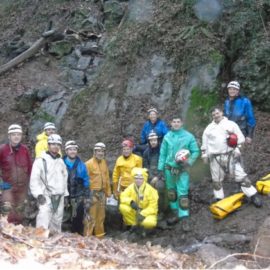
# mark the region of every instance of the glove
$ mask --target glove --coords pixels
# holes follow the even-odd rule
[[[130,205],[132,209],[136,210],[136,212],[139,208],[136,202],[132,201],[131,201]]]
[[[118,200],[119,200],[119,196],[120,194],[117,189],[118,189],[118,183],[113,183],[113,194],[115,199]]]
[[[7,190],[11,188],[13,186],[11,184],[6,182],[2,182],[1,184],[0,182],[0,190]]]
[[[208,162],[208,157],[206,153],[204,151],[201,156],[202,159],[204,164],[207,164]]]
[[[46,203],[46,199],[44,195],[40,194],[39,196],[38,194],[37,200],[39,205],[44,205]]]
[[[87,212],[89,211],[91,207],[92,201],[89,197],[88,199],[85,199],[84,202],[84,207]]]
[[[137,216],[137,219],[138,223],[144,222],[142,221],[146,218],[144,216],[139,213]]]
[[[155,176],[155,178],[154,176],[150,182],[150,184],[154,187],[155,187],[158,181],[158,177]]]

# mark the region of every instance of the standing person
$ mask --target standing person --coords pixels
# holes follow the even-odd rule
[[[243,193],[250,198],[253,204],[257,207],[261,207],[262,203],[258,195],[257,191],[251,183],[241,164],[240,159],[241,152],[240,151],[241,144],[245,143],[245,139],[239,127],[235,122],[231,121],[224,117],[221,108],[215,107],[211,112],[213,121],[207,126],[203,133],[201,151],[202,149],[202,158],[206,163],[209,159],[214,191],[213,189],[215,199],[220,200],[224,198],[224,193],[222,183],[227,172],[234,178],[236,182],[240,183]]]
[[[64,209],[64,197],[69,195],[67,185],[68,173],[64,162],[59,153],[62,145],[62,140],[60,136],[56,134],[53,134],[48,137],[48,151],[43,153],[40,158],[38,158],[34,161],[30,181],[30,190],[33,197],[37,199],[39,206],[39,210],[36,219],[36,227],[42,227],[45,229],[49,229],[51,233],[61,232],[61,227]]]
[[[67,168],[68,174],[68,189],[69,195],[65,201],[65,212],[71,212],[71,219],[68,221],[71,221],[71,232],[76,232],[83,235],[83,224],[84,210],[89,212],[90,202],[90,189],[89,178],[85,164],[81,160],[78,155],[78,145],[75,140],[71,140],[66,142],[65,146],[65,150],[66,154],[63,158],[65,164]]]
[[[109,171],[107,163],[105,159],[105,155],[106,147],[104,143],[100,142],[95,144],[94,149],[94,154],[92,158],[86,162],[86,167],[91,180],[92,204],[89,213],[89,218],[87,224],[85,224],[84,233],[85,236],[89,236],[94,234],[97,237],[102,238],[105,234],[104,226],[106,198],[111,197],[111,188],[110,184]]]
[[[141,229],[153,229],[157,224],[158,202],[158,193],[152,186],[147,183],[148,177],[147,170],[144,168],[136,168],[136,167],[132,169],[131,174],[134,180],[134,183],[130,185],[121,193],[120,198],[120,204],[119,209],[123,217],[124,223],[128,226],[132,226],[131,230],[134,231],[141,232]]]
[[[188,197],[189,183],[189,174],[187,169],[193,164],[199,155],[199,149],[196,140],[192,134],[184,129],[182,121],[180,117],[174,117],[171,122],[171,130],[165,136],[161,145],[158,169],[163,172],[165,175],[166,186],[168,191],[168,197],[171,209],[175,211],[175,216],[167,220],[168,225],[172,225],[176,223],[180,220],[182,224],[182,229],[186,231],[190,230],[189,218],[189,201]]]
[[[11,124],[8,129],[8,137],[9,143],[0,145],[0,167],[3,180],[5,184],[10,186],[11,188],[2,191],[1,208],[3,214],[8,216],[8,222],[16,224],[22,223],[23,219],[24,202],[26,198],[29,185],[29,181],[31,172],[32,163],[29,150],[28,150],[27,146],[21,143],[22,139],[22,135],[23,131],[21,126],[17,124]]]
[[[148,117],[150,119],[146,121],[141,132],[141,144],[147,144],[147,139],[150,132],[153,131],[158,135],[159,142],[161,143],[163,139],[163,138],[167,133],[169,130],[165,122],[159,118],[157,109],[155,108],[150,108],[148,111]]]
[[[235,81],[231,81],[227,86],[228,90],[228,97],[225,101],[224,108],[224,114],[228,119],[237,123],[242,132],[245,137],[246,143],[250,144],[252,141],[254,131],[256,123],[251,102],[247,97],[240,95],[240,86],[239,82]]]
[[[134,180],[132,176],[131,177],[131,172],[134,167],[142,167],[142,159],[141,157],[134,154],[132,152],[134,145],[132,141],[128,140],[124,140],[122,143],[122,155],[117,159],[113,172],[113,193],[115,198],[118,199],[121,192],[131,184]]]
[[[51,134],[55,134],[56,132],[56,127],[54,123],[48,122],[44,124],[43,132],[41,134],[37,135],[37,143],[35,147],[35,157],[41,157],[41,155],[42,153],[47,151],[48,149],[48,138]]]
[[[143,154],[143,167],[148,169],[149,179],[149,181],[150,185],[157,189],[159,197],[158,204],[159,214],[159,218],[161,219],[163,215],[163,213],[166,209],[165,190],[165,185],[163,176],[159,173],[158,168],[158,164],[160,152],[160,147],[157,134],[155,132],[151,132],[148,136],[148,145],[146,149]]]

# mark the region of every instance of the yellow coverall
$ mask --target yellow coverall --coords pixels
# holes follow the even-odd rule
[[[90,177],[90,184],[91,184],[90,188],[93,196],[92,201],[93,201],[91,207],[89,211],[89,216],[90,220],[87,223],[84,229],[84,235],[87,236],[94,235],[98,237],[101,237],[105,235],[104,226],[105,215],[106,197],[111,197],[111,189],[109,175],[109,171],[107,163],[103,158],[103,160],[99,160],[94,157],[85,163],[87,170],[88,174]]]
[[[147,182],[148,175],[145,169],[139,168],[135,168],[132,172],[140,170],[143,171],[144,183],[138,188],[135,183],[128,186],[120,195],[120,204],[119,209],[122,215],[123,215],[123,219],[126,225],[133,226],[138,225],[143,227],[146,229],[151,229],[157,226],[158,202],[158,193],[156,189],[155,189],[149,184]],[[140,209],[136,211],[130,205],[133,200],[137,204]],[[145,217],[143,221],[140,224],[137,220],[137,215],[139,214]]]

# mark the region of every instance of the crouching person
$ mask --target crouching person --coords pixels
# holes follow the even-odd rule
[[[144,168],[138,168],[136,167],[132,169],[131,174],[134,179],[134,183],[130,184],[120,195],[120,204],[119,209],[123,217],[124,222],[127,226],[131,226],[131,230],[140,232],[144,229],[151,229],[155,228],[157,224],[158,204],[158,192],[151,185],[147,183],[148,177],[147,170]]]
[[[59,153],[62,144],[62,140],[60,136],[56,134],[53,134],[48,137],[48,151],[42,154],[40,158],[37,158],[34,162],[30,179],[30,190],[33,196],[37,199],[39,206],[39,210],[36,219],[36,227],[42,227],[45,229],[49,229],[51,233],[61,232],[61,226],[63,217],[64,205],[64,196],[68,196],[67,181],[68,175],[65,163],[64,162]]]
[[[83,223],[84,211],[89,211],[90,203],[90,195],[89,178],[86,167],[82,160],[78,157],[78,146],[76,141],[72,140],[66,142],[65,146],[65,150],[66,154],[63,159],[68,171],[68,188],[69,196],[65,198],[65,207],[64,220],[66,216],[68,218],[62,222],[67,222],[71,224],[71,232],[76,232],[82,235],[83,233]]]

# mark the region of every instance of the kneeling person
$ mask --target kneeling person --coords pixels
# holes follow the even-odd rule
[[[134,179],[134,183],[130,185],[121,193],[120,198],[120,204],[119,209],[123,217],[125,224],[129,226],[133,226],[142,227],[146,229],[153,229],[157,224],[158,202],[158,192],[151,185],[147,183],[148,175],[146,169],[137,167],[132,170],[131,174]]]

